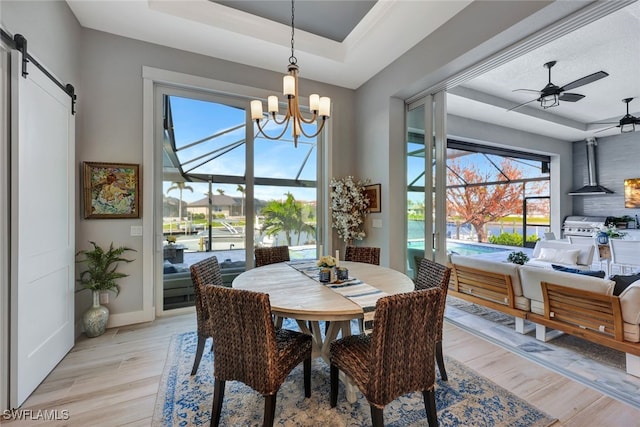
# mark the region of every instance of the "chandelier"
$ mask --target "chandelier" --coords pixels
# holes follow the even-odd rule
[[[308,118],[303,115],[300,110],[298,86],[298,74],[299,70],[294,52],[294,0],[291,1],[291,55],[289,59],[288,74],[283,77],[283,93],[287,99],[287,111],[282,119],[278,121],[279,107],[279,101],[277,96],[273,95],[268,97],[267,101],[269,117],[277,124],[284,126],[280,134],[276,136],[267,135],[260,121],[264,119],[262,101],[258,100],[251,101],[251,116],[258,128],[258,133],[269,140],[277,140],[281,138],[289,127],[290,122],[292,127],[292,136],[296,148],[298,138],[301,134],[309,138],[316,137],[322,130],[326,121],[330,116],[331,101],[329,97],[321,97],[317,94],[310,94],[309,99],[309,106],[312,116]],[[309,134],[303,129],[303,124],[311,124],[318,121],[316,120],[321,119],[315,133]]]

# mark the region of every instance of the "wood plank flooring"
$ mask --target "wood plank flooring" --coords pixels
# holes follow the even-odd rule
[[[153,322],[108,330],[105,335],[95,338],[81,337],[71,351],[28,399],[21,409],[69,411],[69,419],[65,421],[2,421],[2,425],[29,426],[150,426],[159,382],[166,358],[169,341],[172,334],[195,330],[195,313],[160,318]],[[554,426],[640,426],[640,410],[624,404],[472,335],[461,329],[445,322],[444,352],[558,419]]]

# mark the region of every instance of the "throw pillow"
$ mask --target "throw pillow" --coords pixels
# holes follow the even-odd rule
[[[559,271],[590,276],[596,277],[604,279],[606,275],[604,271],[584,270],[577,269],[563,266],[554,264],[552,264],[552,268],[557,271]]]
[[[176,267],[168,261],[166,259],[163,264],[163,273],[166,274],[176,273],[177,271]]]
[[[563,250],[551,248],[541,248],[538,260],[553,262],[564,264],[576,265],[580,249],[572,250]]]
[[[608,278],[614,281],[615,285],[613,295],[618,296],[630,285],[636,281],[640,280],[640,274],[635,274],[631,275],[613,275]]]

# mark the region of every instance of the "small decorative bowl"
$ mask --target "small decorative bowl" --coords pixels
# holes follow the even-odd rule
[[[330,282],[331,276],[331,270],[327,269],[321,269],[319,273],[319,281],[323,283],[327,283]]]

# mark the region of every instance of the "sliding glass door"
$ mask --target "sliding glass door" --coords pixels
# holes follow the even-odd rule
[[[162,210],[161,236],[163,271],[163,311],[194,305],[189,265],[207,257],[216,256],[221,267],[224,283],[229,285],[238,274],[253,266],[253,248],[260,246],[288,245],[291,259],[316,257],[317,203],[317,182],[320,163],[317,138],[299,138],[297,148],[287,134],[275,141],[258,135],[250,118],[247,99],[182,89],[158,86],[156,95],[161,101],[161,139],[156,137],[158,148],[162,150],[163,168],[161,188],[162,195],[155,207]]]

